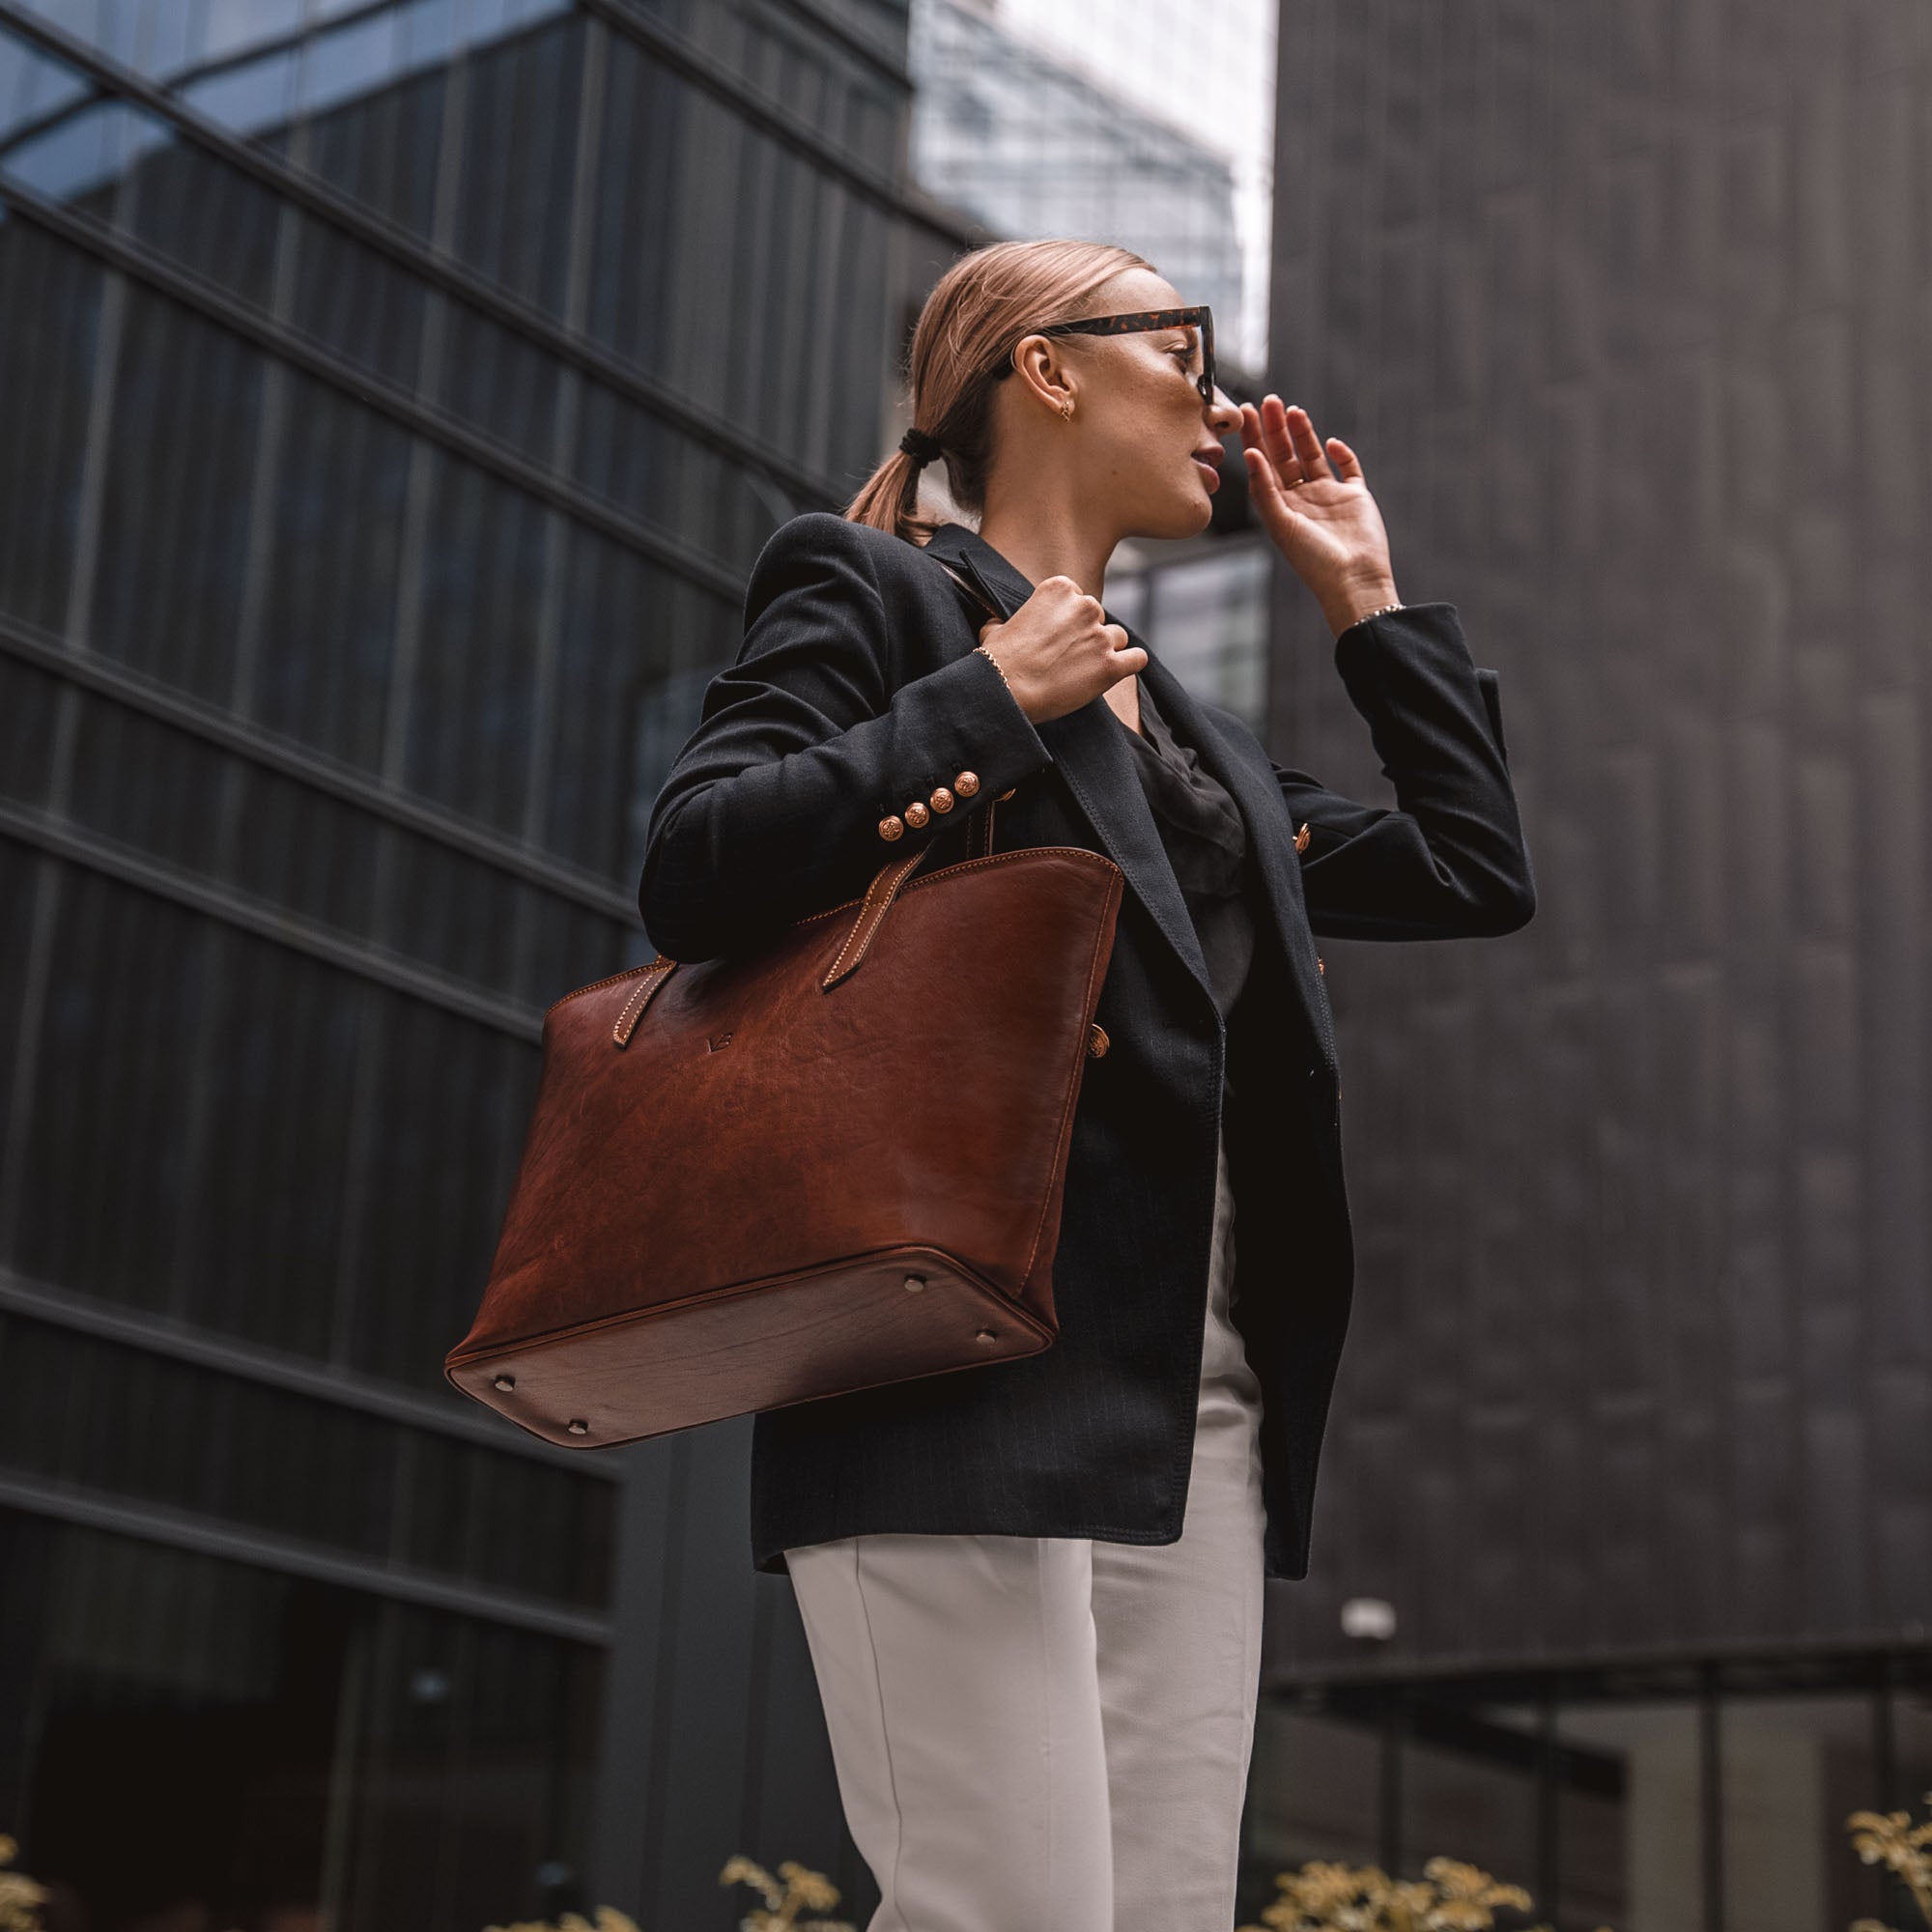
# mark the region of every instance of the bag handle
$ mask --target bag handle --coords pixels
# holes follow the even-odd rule
[[[828,993],[860,966],[898,893],[931,848],[929,844],[905,858],[888,861],[872,878],[844,941],[820,985]],[[677,963],[661,952],[642,972],[613,1029],[613,1042],[620,1048],[627,1045],[651,997],[670,975]],[[992,856],[996,798],[990,793],[975,810],[969,853],[975,859]],[[1004,621],[1002,612],[969,578],[940,557],[931,558],[994,621]]]
[[[1005,621],[1003,613],[975,582],[943,558],[932,559],[995,622]],[[990,794],[983,803],[981,816],[975,820],[971,855],[976,858],[991,856],[996,800]]]

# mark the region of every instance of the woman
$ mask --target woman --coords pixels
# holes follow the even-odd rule
[[[821,1689],[846,1818],[883,1893],[871,1932],[1229,1932],[1258,1686],[1264,1577],[1305,1577],[1315,1466],[1350,1304],[1352,1255],[1341,1167],[1339,1080],[1315,933],[1391,939],[1505,934],[1532,916],[1533,882],[1504,756],[1493,673],[1474,668],[1450,604],[1400,605],[1382,524],[1354,453],[1274,397],[1236,409],[1212,384],[1210,322],[1140,257],[1111,246],[1054,241],[983,247],[955,263],[925,301],[912,345],[913,429],[845,511],[797,516],[770,536],[753,571],[739,661],[717,676],[653,812],[639,902],[652,938],[676,960],[716,957],[861,894],[885,859],[932,843],[924,873],[967,855],[971,796],[999,797],[995,846],[1081,845],[1111,855],[1125,880],[1098,1016],[1109,1048],[1086,1065],[1068,1159],[1054,1281],[1060,1336],[1038,1355],[761,1413],[753,1439],[753,1560],[791,1576]],[[1208,524],[1224,437],[1238,429],[1257,515],[1336,633],[1336,664],[1397,792],[1395,809],[1359,804],[1276,763],[1232,713],[1196,699],[1096,600],[1119,541],[1194,535]],[[978,531],[917,514],[919,468],[936,454]],[[999,958],[971,956],[950,970],[997,973]]]

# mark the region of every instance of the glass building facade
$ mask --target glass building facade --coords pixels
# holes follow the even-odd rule
[[[1011,28],[1000,10],[961,0],[916,0],[909,55],[919,92],[912,122],[914,176],[931,192],[1004,236],[1069,236],[1117,242],[1145,256],[1192,301],[1208,302],[1219,317],[1239,318],[1244,284],[1230,158]]]
[[[519,1435],[444,1387],[440,1363],[474,1313],[528,1114],[544,1004],[651,952],[634,904],[648,806],[712,670],[735,654],[745,571],[778,521],[840,503],[877,459],[905,282],[969,232],[902,191],[905,17],[895,5],[509,0],[0,0],[0,1824],[51,1892],[51,1932],[287,1932],[296,1925],[456,1932],[574,1905],[615,1904],[656,1926],[732,1922],[717,1874],[735,1851],[851,1875],[802,1643],[780,1579],[754,1578],[744,1548],[743,1429],[578,1459]]]

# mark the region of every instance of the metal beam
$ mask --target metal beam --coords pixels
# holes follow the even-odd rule
[[[384,1597],[588,1644],[607,1646],[612,1638],[610,1619],[590,1612],[570,1610],[515,1593],[443,1580],[418,1572],[359,1561],[312,1548],[294,1539],[255,1529],[240,1529],[185,1512],[145,1501],[125,1501],[83,1489],[7,1472],[0,1474],[0,1505],[202,1555],[316,1580],[364,1594]]]
[[[252,142],[243,140],[138,73],[11,0],[0,0],[0,25],[84,75],[100,93],[135,103],[208,154],[465,305],[596,380],[721,454],[729,455],[821,507],[842,502],[848,493],[837,480],[817,474],[717,413],[688,400],[635,363],[561,324],[540,307],[479,276],[402,225]],[[677,38],[654,27],[647,35],[634,16],[624,14],[621,31],[627,39],[652,43]]]
[[[40,193],[0,178],[0,202],[183,305],[526,494],[730,604],[742,601],[745,579],[733,570],[693,554],[688,544],[646,525],[374,373],[355,365],[303,333],[241,300],[207,278],[181,268],[156,249]]]
[[[0,652],[339,801],[628,927],[638,924],[636,895],[545,852],[507,838],[273,732],[95,651],[80,649],[17,618],[0,612]]]
[[[469,984],[369,944],[340,936],[335,929],[213,883],[46,812],[0,799],[0,833],[317,959],[332,967],[422,1001],[508,1037],[533,1044],[541,1042],[543,1012],[517,1002],[477,990]]]
[[[506,1423],[467,1401],[463,1406],[365,1377],[198,1328],[188,1328],[143,1311],[119,1308],[94,1297],[35,1281],[0,1266],[0,1313],[10,1313],[237,1378],[374,1415],[406,1427],[454,1436],[497,1452],[564,1468],[574,1475],[606,1482],[621,1481],[623,1470],[612,1459],[561,1448]]]

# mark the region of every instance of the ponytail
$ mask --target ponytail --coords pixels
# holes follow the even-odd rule
[[[952,498],[970,513],[982,514],[991,455],[992,397],[996,374],[1021,338],[1055,322],[1077,319],[1097,290],[1128,268],[1152,268],[1142,257],[1113,244],[1051,239],[995,243],[967,253],[954,262],[929,293],[915,327],[909,359],[911,426],[847,505],[842,515],[923,546],[943,521],[918,512],[918,477],[928,461],[943,459]]]

